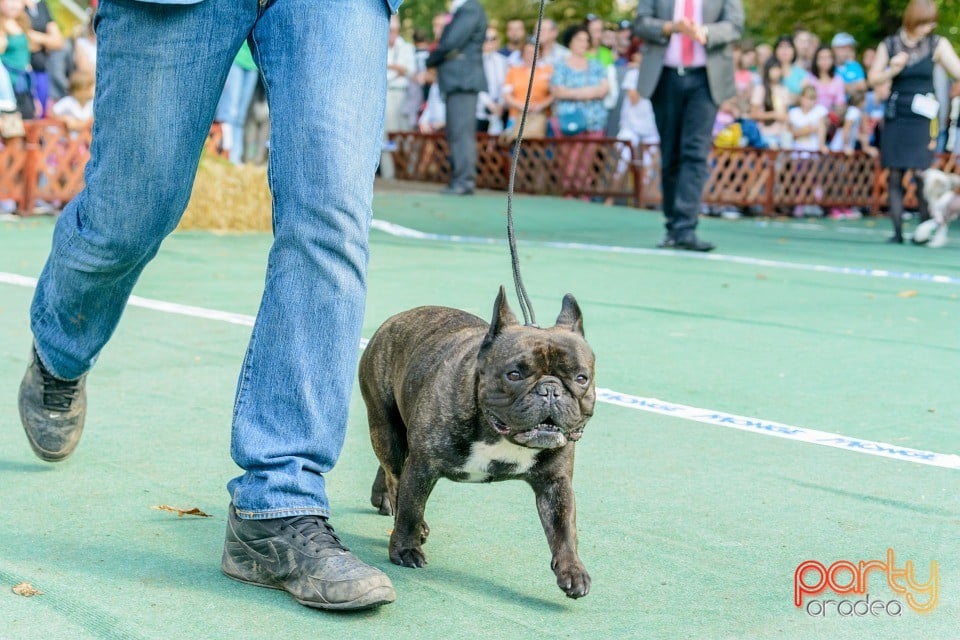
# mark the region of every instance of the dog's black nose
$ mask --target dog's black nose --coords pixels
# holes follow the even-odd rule
[[[547,398],[552,402],[559,398],[562,393],[562,386],[558,381],[552,380],[547,380],[539,383],[536,388],[537,395]]]

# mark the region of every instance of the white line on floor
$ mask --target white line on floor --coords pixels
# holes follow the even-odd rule
[[[822,431],[794,426],[762,419],[742,416],[626,394],[598,387],[596,396],[599,401],[619,406],[690,420],[717,426],[747,431],[752,433],[842,449],[870,455],[952,469],[960,469],[960,455],[939,453],[914,449]],[[140,297],[131,295],[129,305],[162,312],[225,322],[246,326],[253,326],[254,316],[228,312]],[[0,283],[31,288],[35,287],[37,279],[14,274],[0,272]],[[359,348],[365,348],[367,340],[363,338]]]

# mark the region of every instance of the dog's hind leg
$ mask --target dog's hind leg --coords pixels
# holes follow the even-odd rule
[[[380,463],[371,491],[371,503],[381,515],[394,515],[396,510],[397,485],[407,456],[408,449],[406,437],[406,427],[396,406],[385,407],[381,404],[372,407],[368,402],[368,417],[372,445]]]

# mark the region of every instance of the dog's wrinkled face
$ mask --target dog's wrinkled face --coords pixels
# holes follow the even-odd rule
[[[485,419],[493,431],[518,445],[540,449],[558,448],[580,439],[586,423],[593,413],[595,400],[594,369],[594,354],[584,339],[581,311],[572,295],[564,296],[562,310],[554,327],[545,329],[520,325],[508,307],[502,286],[495,305],[493,322],[478,355],[478,400]]]

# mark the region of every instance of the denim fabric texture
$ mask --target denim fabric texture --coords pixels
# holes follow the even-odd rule
[[[235,402],[231,454],[244,473],[227,484],[238,513],[243,518],[269,518],[305,514],[330,515],[323,477],[337,461],[344,438],[366,296],[367,238],[372,212],[372,185],[380,154],[385,100],[385,68],[389,7],[381,0],[206,0],[192,4],[102,0],[95,18],[98,48],[94,128],[84,190],[66,207],[56,223],[51,254],[39,280],[31,310],[31,324],[39,356],[49,371],[61,378],[74,380],[89,370],[114,330],[138,277],[182,215],[190,195],[199,159],[224,83],[240,44],[247,38],[265,81],[272,119],[269,182],[272,193],[274,241],[269,256],[262,300],[239,378]]]

